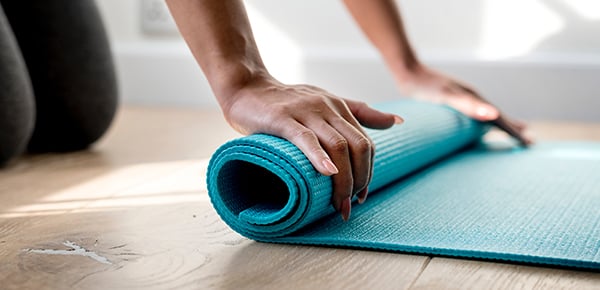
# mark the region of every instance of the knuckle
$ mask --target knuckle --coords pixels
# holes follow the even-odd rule
[[[307,105],[311,107],[314,110],[316,110],[320,112],[326,112],[329,106],[327,102],[327,97],[319,94],[320,95],[312,95],[308,98],[307,103]]]
[[[305,128],[301,129],[299,129],[295,130],[292,134],[292,138],[295,139],[310,139],[312,140],[316,138],[316,137],[315,133],[312,130]]]
[[[346,139],[342,138],[335,138],[328,143],[330,144],[329,146],[331,149],[332,150],[339,153],[344,153],[348,151],[348,142]]]
[[[372,148],[372,142],[367,138],[363,136],[362,136],[358,138],[357,138],[353,145],[354,145],[355,151],[360,154],[371,154]]]
[[[312,109],[322,109],[323,105],[324,107],[324,103],[323,101],[320,97],[316,96],[311,96],[307,97],[306,105],[310,107]]]
[[[343,111],[347,111],[347,105],[346,101],[338,97],[333,97],[332,99],[331,97],[331,102],[336,109]]]

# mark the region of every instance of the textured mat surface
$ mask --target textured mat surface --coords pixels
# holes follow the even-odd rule
[[[483,126],[446,107],[411,101],[402,101],[380,106],[384,110],[400,114],[407,122],[388,130],[369,132],[377,147],[373,180],[370,186],[371,194],[364,205],[354,204],[351,221],[344,223],[330,204],[332,184],[330,178],[320,175],[297,148],[283,139],[266,135],[256,135],[234,140],[222,146],[213,156],[209,165],[207,180],[211,200],[216,210],[227,224],[242,235],[259,241],[337,246],[500,260],[593,269],[600,269],[600,143],[543,143],[526,150],[516,149],[506,146],[473,146],[485,130]]]

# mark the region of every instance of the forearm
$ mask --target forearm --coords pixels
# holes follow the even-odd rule
[[[362,30],[375,47],[379,50],[385,61],[395,75],[399,77],[416,69],[421,65],[416,54],[411,46],[405,31],[401,16],[394,0],[343,0],[346,6]]]
[[[236,91],[257,76],[268,75],[257,48],[243,3],[239,0],[167,0],[168,5],[181,33],[207,78],[216,97],[223,108],[227,107],[231,97]]]

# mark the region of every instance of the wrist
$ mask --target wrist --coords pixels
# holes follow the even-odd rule
[[[226,111],[240,94],[243,89],[251,85],[273,79],[264,66],[260,65],[249,65],[248,62],[240,61],[235,63],[219,65],[216,73],[207,75],[214,94],[222,109]]]
[[[396,63],[396,65],[392,64],[390,68],[391,70],[399,90],[403,94],[409,95],[414,93],[427,77],[429,70],[426,66],[417,61],[415,61],[409,65],[405,62]]]
[[[227,73],[223,73],[221,77],[225,78],[218,82],[218,86],[213,89],[218,102],[226,119],[230,121],[230,116],[232,109],[240,100],[244,100],[248,101],[255,97],[260,97],[261,94],[256,94],[264,88],[279,82],[272,77],[266,69],[262,68],[251,68],[245,67],[230,71]]]
[[[424,65],[417,60],[405,61],[407,60],[398,60],[394,61],[388,62],[390,69],[395,77],[396,81],[402,82],[411,83],[421,75],[426,73],[427,69]]]

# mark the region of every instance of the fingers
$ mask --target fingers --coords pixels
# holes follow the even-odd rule
[[[343,118],[335,117],[326,120],[325,124],[320,125],[312,123],[310,127],[314,129],[321,145],[336,165],[339,170],[338,174],[333,175],[333,191],[332,202],[335,208],[339,210],[344,220],[348,220],[350,216],[351,206],[351,200],[353,195],[366,189],[367,185],[371,178],[372,166],[372,153],[373,147],[372,142],[363,131],[350,122]],[[316,119],[312,122],[323,122]]]
[[[316,169],[322,174],[328,176],[334,175],[339,173],[339,170],[327,153],[322,147],[319,140],[314,131],[295,121],[286,123],[282,123],[285,129],[280,136],[288,140],[298,147],[305,155]]]
[[[523,133],[526,126],[523,123],[510,121],[503,117],[496,107],[481,100],[473,98],[456,98],[448,101],[447,103],[462,113],[476,120],[484,122],[490,122],[497,127],[519,141],[520,144],[525,147],[533,143],[531,139],[527,138]]]
[[[460,111],[473,118],[480,121],[489,121],[497,127],[519,141],[520,144],[525,147],[533,143],[531,139],[527,138],[524,134],[525,124],[520,122],[509,120],[502,116],[498,109],[494,106],[486,102],[477,92],[465,85],[459,84],[459,88],[466,92],[470,96],[469,100],[464,102],[469,104],[464,106]]]
[[[459,84],[459,88],[467,93],[468,93],[467,98],[457,98],[455,102],[460,111],[468,116],[480,121],[489,121],[500,129],[504,131],[512,137],[519,141],[520,144],[525,147],[530,145],[534,142],[523,134],[526,127],[526,124],[516,121],[509,120],[502,116],[498,109],[494,106],[488,103],[475,91],[467,86]]]
[[[353,126],[343,119],[337,119],[332,121],[332,127],[335,127],[341,135],[347,142],[347,152],[349,153],[351,169],[350,169],[352,176],[352,189],[351,194],[353,195],[363,191],[367,186],[371,178],[373,156],[372,152],[374,147],[372,142],[365,133]],[[330,151],[328,145],[323,145],[329,153]],[[343,148],[335,148],[334,146],[333,150],[338,150]],[[334,183],[336,177],[334,175]]]
[[[476,97],[476,95],[466,94],[463,93],[463,95],[458,95],[447,98],[445,102],[452,107],[467,116],[476,120],[485,122],[490,121],[497,119],[500,115],[500,113],[496,107]]]
[[[470,98],[457,98],[451,102],[453,102],[452,106],[456,108],[464,114],[474,119],[485,122],[489,121],[497,127],[519,141],[520,144],[525,147],[532,144],[532,140],[526,137],[523,133],[526,126],[522,123],[508,120],[502,116],[498,109],[494,106],[486,102],[474,91],[465,87],[461,87],[470,94]]]
[[[284,132],[282,137],[286,138],[296,145],[307,157],[319,172],[325,175],[332,176],[333,188],[332,205],[341,213],[343,220],[348,220],[351,212],[351,199],[354,194],[358,194],[361,202],[365,201],[367,194],[367,186],[372,177],[374,150],[373,143],[361,127],[343,101],[331,103],[329,109],[322,110],[325,116],[317,115],[309,115],[284,125],[280,127]],[[390,118],[394,121],[394,115]]]
[[[450,92],[453,96],[446,99],[448,104],[464,114],[476,120],[484,122],[490,122],[517,140],[523,146],[528,146],[533,142],[523,134],[525,127],[524,123],[510,121],[503,117],[498,109],[484,100],[477,92],[465,85],[455,83],[449,87],[451,87]]]
[[[375,148],[374,144],[360,125],[356,117],[367,119],[380,118],[382,122],[388,122],[392,119],[395,124],[401,124],[404,120],[397,115],[384,113],[370,108],[365,103],[346,100],[337,106],[341,109],[340,113],[343,118],[353,126],[351,131],[347,131],[344,136],[353,140],[358,140],[350,143],[359,145],[351,148],[355,148],[358,150],[351,150],[352,156],[359,156],[366,157],[370,155],[370,159],[364,159],[370,163],[353,160],[353,164],[354,176],[362,176],[360,168],[369,168],[368,176],[366,182],[362,179],[354,179],[354,192],[358,197],[358,201],[360,204],[364,203],[368,194],[368,186],[373,176],[373,162],[375,154]],[[339,126],[341,129],[345,126]],[[363,138],[361,140],[355,138]]]
[[[365,188],[357,194],[359,204],[363,204],[365,202],[368,195],[368,186],[370,183],[373,177],[373,166],[370,167],[369,179]],[[375,152],[375,148],[373,145],[371,148],[371,160],[374,161]]]
[[[524,123],[520,121],[512,119],[510,122],[519,132],[523,132],[527,127],[528,126]]]
[[[328,125],[324,125],[325,128],[316,132],[321,144],[325,150],[339,169],[339,173],[332,176],[333,186],[333,190],[332,203],[335,209],[340,212],[344,220],[348,220],[350,215],[350,200],[354,190],[354,177],[360,178],[354,174],[351,152],[351,144],[346,138],[333,128]]]
[[[514,138],[519,141],[520,145],[526,147],[534,143],[531,139],[524,135],[524,131],[525,127],[523,124],[507,120],[505,117],[501,116],[492,122],[495,126],[504,131],[508,134]]]
[[[404,120],[399,116],[393,114],[385,113],[381,112],[370,107],[364,103],[350,100],[345,100],[345,101],[353,116],[363,125],[370,128],[377,129],[385,129],[390,127],[396,124],[401,124]]]
[[[371,169],[372,165],[371,141],[357,129],[340,117],[331,121],[336,125],[330,124],[324,120],[315,117],[303,123],[293,121],[286,125],[286,129],[282,136],[294,144],[303,152],[318,171],[325,175],[332,176],[333,186],[332,205],[342,216],[344,220],[349,220],[351,209],[351,199],[353,194],[364,189],[370,180]]]

